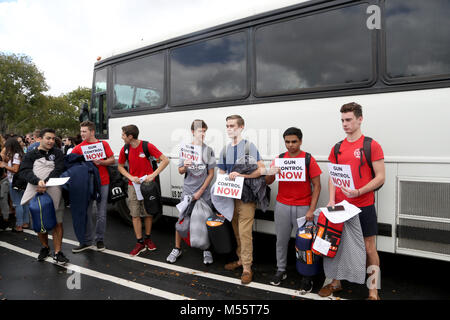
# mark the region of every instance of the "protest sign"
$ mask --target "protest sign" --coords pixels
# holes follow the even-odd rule
[[[275,165],[281,169],[280,173],[276,175],[276,181],[306,181],[305,172],[305,158],[275,158]]]
[[[98,143],[86,145],[81,146],[81,147],[85,160],[88,161],[100,160],[106,158],[106,155],[102,141]]]
[[[180,157],[186,160],[191,160],[196,164],[201,164],[202,162],[202,146],[198,145],[188,144],[183,144],[181,147],[180,153]]]
[[[355,189],[350,165],[342,165],[329,163],[328,166],[329,172],[333,185],[340,188],[340,187],[344,187],[349,188],[353,190]]]
[[[214,195],[231,198],[240,199],[242,195],[242,191],[243,187],[244,179],[243,177],[238,177],[237,176],[235,180],[231,180],[228,175],[218,174],[214,190]]]

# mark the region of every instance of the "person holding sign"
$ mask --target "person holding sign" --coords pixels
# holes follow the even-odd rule
[[[228,173],[231,180],[233,180],[237,177],[242,177],[246,179],[254,179],[258,178],[265,173],[265,167],[258,150],[254,144],[248,141],[243,139],[241,135],[245,125],[244,120],[240,115],[233,115],[226,118],[226,125],[227,133],[231,141],[221,152],[218,165],[220,174]],[[241,284],[247,284],[251,282],[253,274],[251,269],[253,258],[253,242],[252,233],[256,206],[256,202],[245,202],[241,199],[234,199],[234,213],[232,221],[232,225],[237,243],[237,251],[238,261],[232,262],[225,265],[225,270],[234,270],[241,267],[244,269],[241,278]],[[249,174],[243,174],[232,171],[235,164],[241,162],[238,160],[247,158],[251,159],[252,164],[257,165],[257,169]]]
[[[276,176],[281,176],[282,172],[292,172],[291,179],[287,179],[288,175],[284,173],[284,178],[279,179],[278,190],[274,213],[277,240],[276,245],[277,271],[270,283],[277,286],[287,277],[286,269],[287,263],[287,255],[289,239],[293,229],[297,230],[297,219],[305,216],[307,221],[313,221],[314,218],[313,213],[316,208],[321,189],[320,176],[322,172],[314,158],[309,154],[301,150],[302,141],[303,135],[301,130],[292,126],[286,130],[283,135],[287,152],[281,154],[272,162],[269,174],[265,178],[267,184],[272,184],[275,180]],[[308,277],[304,277],[301,282],[301,290],[306,293],[312,290],[312,280]],[[302,160],[301,163],[294,160]]]
[[[203,142],[208,128],[207,124],[202,120],[194,120],[191,125],[191,130],[193,137],[192,147],[198,147],[197,158],[187,157],[183,157],[183,150],[180,150],[180,159],[178,167],[179,174],[184,175],[184,180],[183,191],[180,198],[182,199],[186,196],[192,196],[194,200],[204,199],[210,206],[212,205],[209,185],[214,177],[214,170],[216,166],[214,151]],[[176,230],[175,239],[175,247],[168,256],[166,260],[171,263],[175,263],[177,259],[181,254],[181,235]],[[212,253],[208,250],[204,250],[203,255],[203,260],[204,264],[212,264],[213,260]]]
[[[109,186],[110,181],[107,166],[115,164],[114,154],[109,146],[108,142],[98,140],[95,136],[95,124],[90,121],[85,121],[80,124],[80,132],[83,142],[74,147],[71,153],[83,155],[86,161],[92,161],[98,169],[101,183],[101,199],[97,203],[97,209],[95,231],[92,225],[93,213],[93,200],[90,200],[87,215],[88,215],[86,229],[85,241],[71,251],[74,253],[78,253],[90,248],[93,240],[95,241],[97,250],[101,251],[105,250],[104,241],[104,234],[106,229],[107,211],[107,205]],[[80,185],[80,188],[85,187]]]
[[[375,197],[373,191],[382,186],[385,180],[385,174],[384,155],[381,147],[375,140],[369,139],[362,134],[361,127],[363,119],[362,108],[359,104],[352,102],[342,106],[340,110],[343,129],[346,134],[346,138],[333,147],[328,159],[332,164],[349,165],[351,169],[351,175],[353,178],[354,188],[345,186],[339,187],[335,186],[331,177],[328,184],[329,190],[329,200],[328,207],[334,207],[336,203],[346,200],[360,209],[359,218],[365,246],[367,258],[367,264],[369,268],[379,273],[379,257],[376,249],[377,221],[377,217],[374,203]],[[334,292],[342,290],[340,280],[334,279],[331,283],[320,290],[319,295],[324,296],[328,296]],[[369,299],[374,300],[379,299],[377,287],[369,287]],[[367,149],[370,149],[370,157],[368,162]],[[370,144],[365,148],[366,141]],[[372,164],[373,172],[371,168],[370,162]],[[378,274],[374,275],[378,278]]]
[[[135,256],[147,249],[151,251],[156,250],[156,246],[151,239],[151,231],[153,219],[152,212],[146,212],[144,205],[144,200],[138,200],[136,189],[133,185],[133,183],[138,186],[142,183],[151,183],[165,168],[169,163],[169,159],[156,148],[152,143],[145,142],[148,149],[144,150],[144,141],[138,140],[139,130],[135,125],[122,126],[122,138],[125,144],[121,149],[118,162],[118,171],[129,180],[128,194],[130,214],[132,217],[133,226],[137,242],[134,249],[130,253],[131,256]],[[146,153],[162,162],[154,172],[151,163]],[[144,217],[145,233],[145,240],[142,235],[142,226],[141,217]],[[128,160],[128,172],[124,166]]]

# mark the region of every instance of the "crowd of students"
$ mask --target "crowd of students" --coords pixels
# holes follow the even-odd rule
[[[203,162],[197,163],[181,157],[178,166],[179,174],[184,175],[183,196],[191,196],[194,200],[202,199],[214,209],[210,188],[217,166],[219,174],[227,174],[231,180],[242,176],[248,183],[243,186],[250,189],[241,199],[233,199],[233,216],[231,222],[237,244],[236,253],[238,259],[224,265],[225,270],[234,270],[242,268],[241,284],[249,284],[253,279],[253,243],[252,232],[256,207],[268,206],[268,197],[265,186],[274,183],[276,174],[280,172],[274,160],[269,168],[265,167],[256,145],[241,136],[246,123],[240,115],[231,115],[224,120],[230,142],[220,152],[217,163],[214,150],[203,142],[208,128],[204,120],[194,120],[191,125],[192,145],[201,146]],[[341,119],[346,138],[340,143],[339,164],[349,164],[353,173],[355,189],[335,187],[331,181],[328,183],[329,207],[343,200],[360,207],[359,219],[367,255],[367,265],[380,266],[376,249],[377,219],[374,204],[374,190],[384,183],[385,174],[383,150],[376,141],[372,140],[372,152],[373,176],[362,151],[364,138],[360,128],[363,120],[361,105],[350,103],[341,106]],[[297,219],[303,217],[312,222],[321,190],[320,177],[321,171],[314,157],[300,148],[304,139],[300,128],[290,127],[283,134],[286,150],[278,157],[287,158],[309,158],[305,181],[279,181],[274,213],[276,236],[276,250],[277,270],[270,283],[278,286],[287,276],[286,269],[288,253],[288,244],[292,231],[297,229]],[[145,185],[153,182],[169,163],[169,159],[154,145],[139,138],[139,129],[134,125],[122,126],[122,138],[124,145],[120,151],[117,170],[129,181],[128,191],[129,207],[137,242],[129,255],[135,256],[146,250],[156,250],[156,245],[151,236],[152,225],[154,212],[148,212],[142,200],[138,199],[135,185]],[[11,175],[20,172],[28,183],[36,187],[38,192],[45,192],[48,178],[62,176],[64,169],[64,154],[57,142],[55,130],[45,128],[35,140],[39,142],[36,149],[24,153],[16,137],[12,143],[9,138],[2,151],[1,167],[7,170],[9,190],[16,212],[16,219],[22,228],[30,225],[26,217],[26,203],[20,202],[20,191],[14,190]],[[79,253],[96,245],[98,250],[105,250],[104,237],[106,222],[106,202],[108,198],[109,176],[107,167],[115,164],[114,155],[107,141],[101,141],[105,154],[104,159],[92,161],[98,170],[101,184],[100,197],[89,200],[85,224],[95,217],[96,226],[84,226],[79,246],[73,249],[72,253]],[[100,143],[95,136],[95,125],[88,120],[80,124],[81,143],[67,142],[72,154],[83,155],[82,146]],[[59,264],[69,262],[61,251],[63,201],[54,199],[58,223],[53,232],[54,258]],[[175,244],[166,261],[174,264],[182,254],[180,233],[175,232]],[[328,296],[343,289],[339,279],[334,279],[319,291],[320,296]],[[38,260],[45,260],[50,254],[47,234],[38,234],[42,247]],[[35,163],[40,159],[51,164],[52,170],[45,175],[37,176]],[[312,292],[313,278],[303,276],[300,284],[302,293]],[[205,265],[213,262],[212,252],[207,248],[203,255]],[[377,288],[370,287],[368,299],[379,299]],[[160,163],[154,171],[148,156],[155,158]],[[330,162],[337,163],[333,145],[329,158]],[[97,200],[96,213],[91,204]],[[142,234],[142,217],[144,221],[144,234]],[[4,209],[2,201],[2,214]]]

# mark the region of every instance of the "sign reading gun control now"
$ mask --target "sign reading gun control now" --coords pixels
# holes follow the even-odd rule
[[[344,187],[349,188],[353,190],[355,189],[352,176],[351,167],[350,165],[347,165],[331,164],[329,162],[328,167],[330,176],[332,180],[333,185],[337,187]]]
[[[230,198],[241,199],[244,180],[244,177],[238,177],[237,176],[235,180],[231,180],[228,175],[218,174],[214,190],[214,195],[226,197]]]
[[[202,156],[201,158],[202,152],[202,146],[198,145],[189,144],[185,144],[181,146],[180,154],[181,152],[181,158],[185,159],[186,160],[191,160],[196,164],[201,164],[202,162]]]
[[[306,181],[305,174],[305,158],[275,158],[275,165],[280,168],[280,173],[276,175],[276,181]]]
[[[81,147],[85,160],[88,161],[100,160],[106,158],[106,154],[104,148],[103,143],[99,142],[99,143],[92,144],[81,146]]]

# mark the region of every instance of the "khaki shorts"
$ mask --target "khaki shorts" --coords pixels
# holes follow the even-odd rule
[[[138,200],[137,197],[136,192],[133,186],[132,185],[128,185],[128,206],[130,211],[130,215],[135,218],[140,217],[150,217],[153,215],[148,214],[145,209],[143,200]]]

